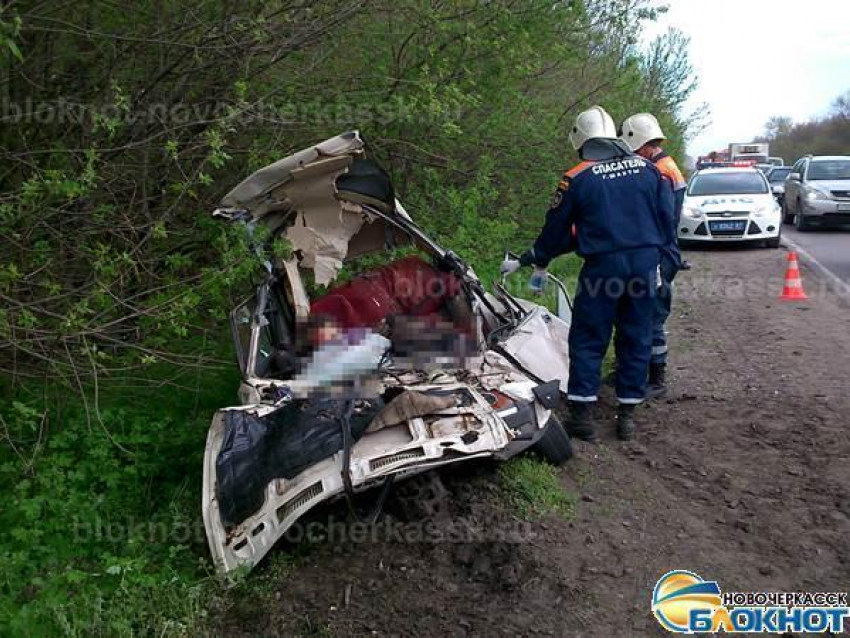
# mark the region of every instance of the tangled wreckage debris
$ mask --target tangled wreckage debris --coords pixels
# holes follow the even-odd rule
[[[255,172],[226,195],[215,215],[244,225],[251,232],[262,225],[270,242],[281,237],[293,246],[290,258],[265,261],[267,277],[250,299],[233,310],[231,320],[241,374],[240,405],[216,412],[206,444],[203,483],[203,517],[212,554],[220,571],[253,567],[307,511],[326,500],[383,485],[379,503],[394,477],[407,477],[444,465],[488,457],[504,460],[533,447],[555,464],[571,457],[570,439],[552,413],[567,385],[568,365],[566,344],[570,318],[569,298],[561,283],[550,277],[560,293],[558,314],[510,294],[499,284],[488,294],[469,265],[428,238],[404,210],[385,171],[365,156],[363,141],[355,131],[325,141]],[[364,273],[311,299],[305,291],[328,286],[359,257],[399,248],[409,248],[407,256]]]

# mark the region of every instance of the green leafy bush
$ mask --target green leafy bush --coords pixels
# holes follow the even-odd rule
[[[202,456],[211,410],[231,402],[235,379],[230,374],[206,378],[204,392],[143,392],[122,400],[106,399],[107,407],[85,409],[74,401],[47,410],[30,401],[15,401],[0,412],[5,437],[10,445],[0,449],[0,483],[6,496],[0,515],[0,622],[15,635],[53,634],[80,635],[182,635],[203,620],[204,610],[216,585],[210,577],[199,505]]]

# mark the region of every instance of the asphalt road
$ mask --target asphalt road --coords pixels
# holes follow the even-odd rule
[[[791,240],[810,254],[824,266],[846,283],[850,284],[850,226],[846,226],[836,229],[818,229],[802,233],[798,232],[793,226],[785,225],[783,229],[783,236]]]

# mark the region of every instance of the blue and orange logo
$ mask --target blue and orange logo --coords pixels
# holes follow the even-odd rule
[[[688,633],[692,630],[690,620],[692,610],[710,609],[714,611],[722,607],[720,587],[716,581],[705,581],[695,573],[677,569],[666,574],[656,584],[652,599],[652,612],[663,627],[673,632]]]
[[[730,592],[722,593],[717,581],[707,581],[691,571],[678,570],[669,572],[657,582],[652,595],[652,612],[663,628],[675,633],[760,633],[779,634],[822,633],[826,632],[843,633],[845,621],[850,619],[847,592]]]

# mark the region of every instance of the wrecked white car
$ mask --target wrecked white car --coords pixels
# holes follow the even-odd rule
[[[285,240],[292,248],[289,258],[266,260],[267,277],[250,299],[232,311],[231,322],[242,378],[239,390],[240,406],[221,409],[213,418],[205,450],[202,512],[211,552],[220,572],[254,567],[308,510],[328,499],[348,496],[447,464],[488,457],[504,460],[533,447],[552,463],[564,463],[571,455],[570,439],[552,413],[566,388],[569,299],[560,281],[550,279],[558,294],[558,313],[512,295],[499,283],[487,294],[473,271],[454,254],[441,248],[422,233],[396,198],[386,172],[366,157],[365,144],[356,131],[326,141],[257,171],[227,194],[214,214],[254,230],[264,227],[264,241]],[[402,257],[376,268],[350,275],[360,257],[393,251]],[[337,283],[343,266],[346,283]],[[306,290],[323,290],[310,298]]]

